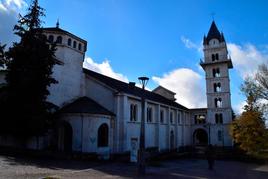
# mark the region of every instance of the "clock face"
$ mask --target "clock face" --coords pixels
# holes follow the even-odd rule
[[[211,46],[218,45],[219,44],[219,40],[214,38],[209,41],[209,45],[213,45]]]

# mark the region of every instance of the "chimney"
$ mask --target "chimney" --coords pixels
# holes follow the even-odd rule
[[[135,82],[129,82],[129,86],[130,88],[134,88],[135,86]]]

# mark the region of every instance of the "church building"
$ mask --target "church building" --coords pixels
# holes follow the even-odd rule
[[[57,146],[58,150],[91,153],[110,153],[108,154],[128,152],[132,150],[133,146],[139,146],[139,140],[141,124],[141,113],[142,109],[141,100],[145,95],[145,148],[154,148],[160,151],[164,151],[175,150],[185,146],[213,144],[219,146],[232,146],[232,140],[229,135],[228,126],[232,120],[231,96],[230,89],[229,69],[233,67],[232,62],[228,54],[227,48],[223,33],[220,33],[214,21],[213,21],[208,33],[204,38],[203,42],[204,60],[201,60],[200,65],[205,70],[206,78],[207,108],[189,109],[182,105],[176,102],[175,93],[161,86],[151,91],[146,90],[144,91],[132,82],[126,83],[84,68],[83,65],[87,48],[87,42],[81,38],[56,26],[51,28],[43,28],[44,34],[50,42],[57,42],[56,58],[61,61],[64,65],[55,65],[53,71],[53,77],[60,83],[52,85],[49,89],[50,93],[48,100],[59,107],[59,122],[57,134]]]

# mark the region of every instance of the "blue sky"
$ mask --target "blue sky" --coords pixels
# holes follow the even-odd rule
[[[137,81],[138,77],[144,75],[150,78],[148,88],[152,89],[160,84],[176,92],[178,101],[188,107],[206,107],[204,72],[198,66],[199,60],[203,56],[201,43],[204,35],[208,32],[212,19],[211,13],[215,13],[215,20],[219,30],[223,32],[235,67],[231,72],[231,82],[232,104],[236,111],[244,99],[239,90],[243,78],[247,75],[252,75],[260,63],[267,62],[268,52],[268,22],[268,13],[267,9],[268,1],[262,0],[251,1],[247,0],[238,0],[234,1],[228,0],[78,0],[74,1],[62,0],[52,1],[40,0],[40,5],[46,9],[45,26],[54,26],[59,17],[60,27],[88,41],[88,51],[86,52],[87,66],[105,74],[126,81]],[[25,3],[29,4],[30,0],[1,0],[0,9],[0,19],[4,12],[1,12],[1,5],[13,11],[24,13]],[[15,8],[11,6],[12,2]]]

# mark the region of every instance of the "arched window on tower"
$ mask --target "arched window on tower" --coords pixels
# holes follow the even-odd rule
[[[62,37],[60,36],[58,36],[56,40],[56,43],[61,44],[62,42]]]
[[[214,92],[221,92],[221,83],[214,83]]]
[[[222,106],[222,99],[220,98],[216,98],[214,99],[215,105],[216,108],[221,108]]]
[[[219,56],[217,52],[215,55],[215,60],[219,60]]]
[[[82,51],[81,50],[81,43],[79,43],[78,46],[78,50]]]
[[[220,71],[220,69],[219,68],[215,68],[211,71],[213,72],[213,77],[220,77],[221,76]]]
[[[77,41],[73,41],[73,48],[76,48],[77,43],[75,42]]]
[[[68,46],[71,46],[72,41],[70,37],[68,40]]]
[[[50,43],[53,43],[54,39],[54,36],[53,35],[49,35],[48,40]]]
[[[98,139],[98,147],[106,147],[108,146],[109,132],[108,125],[104,123],[104,124],[101,125],[98,130],[98,137],[97,135]]]
[[[215,61],[215,56],[216,55],[212,54],[212,61]]]

